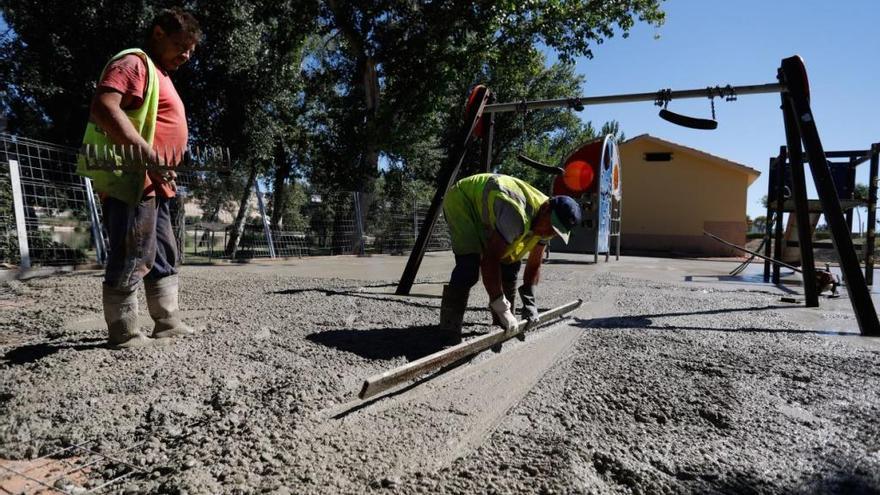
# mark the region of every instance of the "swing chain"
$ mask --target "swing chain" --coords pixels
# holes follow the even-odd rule
[[[717,86],[713,87],[707,87],[706,92],[707,96],[710,100],[712,115],[712,120],[716,119],[714,99],[716,97],[722,98],[729,103],[737,100],[736,90],[729,84],[724,87]]]
[[[712,120],[716,120],[716,117],[714,101],[716,91],[720,92],[720,88],[717,86],[714,88],[710,86],[706,88],[707,97],[710,99],[711,110],[712,116]]]
[[[655,98],[655,103],[654,101],[655,106],[662,106],[664,109],[667,108],[668,104],[671,100],[671,88],[663,89],[658,91]]]
[[[523,152],[525,148],[526,124],[528,109],[527,101],[523,98],[517,106],[517,113],[521,115],[521,123],[520,146],[520,152]]]

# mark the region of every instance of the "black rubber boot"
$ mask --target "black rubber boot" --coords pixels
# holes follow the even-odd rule
[[[440,334],[443,338],[445,343],[452,345],[456,345],[462,342],[462,327],[464,314],[466,310],[469,297],[470,288],[463,289],[444,285],[442,298],[439,330]]]

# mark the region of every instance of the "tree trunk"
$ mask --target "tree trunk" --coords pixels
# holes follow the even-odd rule
[[[290,174],[291,166],[290,160],[285,152],[280,141],[277,146],[274,159],[275,163],[275,178],[270,226],[272,230],[279,230],[280,226],[282,222],[286,204],[288,191],[287,180]]]
[[[380,96],[379,80],[376,61],[372,57],[366,34],[369,30],[367,16],[358,21],[351,3],[338,0],[326,0],[333,14],[336,25],[348,42],[349,53],[355,62],[355,72],[352,76],[352,84],[356,93],[362,96],[365,110],[363,127],[360,131],[363,137],[363,147],[356,165],[358,178],[363,192],[372,193],[373,186],[378,170],[379,143],[378,126],[376,119]]]
[[[361,83],[366,111],[364,124],[365,144],[361,160],[362,192],[372,193],[372,187],[378,172],[379,141],[377,115],[380,96],[378,75],[375,61],[372,57],[364,56],[362,63],[357,64],[360,70],[359,78]]]
[[[251,196],[253,191],[257,173],[256,166],[252,166],[251,170],[242,195],[238,212],[232,227],[226,248],[226,255],[232,258],[235,257],[238,247],[239,242],[244,226]]]

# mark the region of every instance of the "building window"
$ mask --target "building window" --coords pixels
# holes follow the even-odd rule
[[[644,160],[647,162],[668,162],[672,160],[672,152],[649,152],[644,154]]]

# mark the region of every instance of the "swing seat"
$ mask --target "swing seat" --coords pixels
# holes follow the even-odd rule
[[[704,130],[713,130],[717,128],[717,121],[710,119],[704,119],[686,116],[684,115],[675,113],[666,109],[661,109],[658,115],[663,119],[677,125],[689,128]]]

